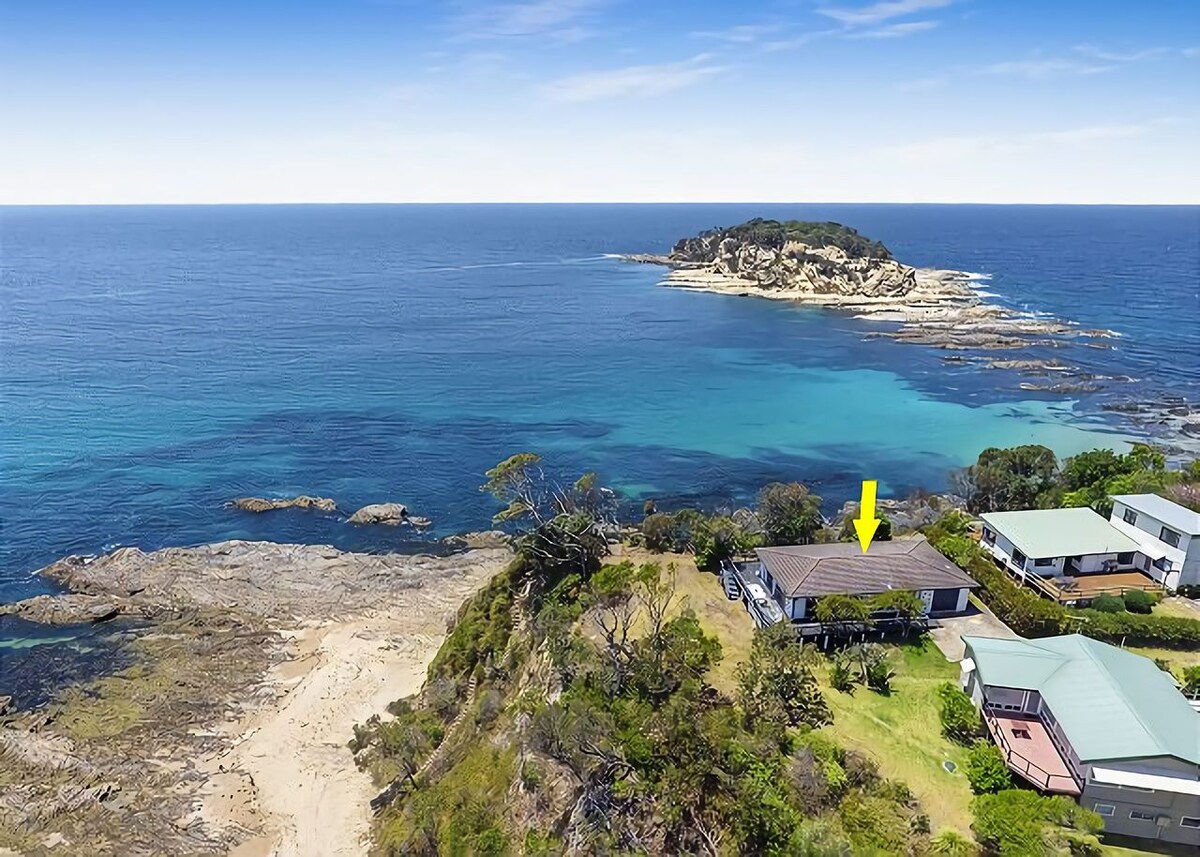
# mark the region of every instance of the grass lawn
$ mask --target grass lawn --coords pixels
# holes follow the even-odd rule
[[[1168,662],[1173,673],[1178,676],[1183,668],[1189,666],[1200,665],[1200,650],[1185,650],[1127,646],[1127,650],[1152,659],[1162,659]]]
[[[947,662],[929,638],[923,638],[911,644],[893,646],[895,676],[892,693],[886,697],[859,686],[852,695],[830,689],[827,670],[823,663],[816,672],[834,716],[834,723],[825,730],[843,746],[874,758],[884,776],[905,782],[930,816],[933,831],[948,826],[970,836],[970,789],[962,769],[966,750],[941,736],[937,688],[943,681],[957,681],[958,665]],[[727,600],[718,576],[698,571],[691,555],[659,554],[627,547],[617,559],[640,563],[654,561],[664,566],[675,563],[677,591],[698,617],[705,631],[721,639],[724,660],[709,675],[714,686],[731,695],[736,688],[736,666],[748,658],[754,631],[753,621],[740,601]],[[960,773],[948,774],[941,765],[947,758],[957,765]]]
[[[874,759],[885,776],[905,782],[930,816],[932,830],[948,826],[970,836],[970,804],[972,795],[963,770],[967,750],[941,736],[939,714],[940,704],[936,691],[941,682],[958,680],[958,666],[947,661],[930,639],[924,637],[910,644],[892,646],[895,673],[891,694],[884,696],[860,686],[850,695],[829,688],[827,672],[818,675],[834,715],[834,723],[825,729],[844,746],[864,753]],[[955,763],[959,771],[951,775],[941,765],[946,759]]]
[[[1200,620],[1200,611],[1190,602],[1185,603],[1185,599],[1178,597],[1170,597],[1165,599],[1153,608],[1153,613],[1157,615],[1181,617]]]

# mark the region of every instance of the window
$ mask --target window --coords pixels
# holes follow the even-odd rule
[[[995,544],[996,537],[995,533],[991,530],[985,527],[983,530],[983,538],[986,543],[991,544]]]
[[[1123,519],[1127,524],[1136,525],[1138,516],[1134,510],[1126,508],[1123,514]]]
[[[1012,561],[1019,567],[1024,568],[1027,558],[1020,550],[1014,548],[1011,555],[1012,557]]]
[[[1110,804],[1096,803],[1093,808],[1096,813],[1105,817],[1112,817],[1115,813],[1115,806]]]
[[[1135,820],[1141,820],[1154,821],[1157,816],[1153,813],[1139,810],[1134,810],[1129,813],[1129,818]]]
[[[1200,828],[1200,817],[1191,817],[1183,816],[1180,821],[1180,826],[1190,828]]]
[[[1160,535],[1160,540],[1172,547],[1178,547],[1181,539],[1181,534],[1166,527],[1162,527]]]
[[[1118,565],[1124,566],[1133,565],[1134,553],[1130,552],[1118,553],[1117,558]]]
[[[1034,561],[1035,566],[1040,567],[1054,566],[1056,562],[1056,558],[1039,558]]]

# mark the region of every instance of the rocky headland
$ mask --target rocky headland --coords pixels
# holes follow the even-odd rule
[[[665,265],[671,269],[664,284],[719,293],[770,298],[838,309],[870,321],[894,323],[895,328],[871,334],[946,349],[990,351],[1019,349],[1033,345],[1054,345],[1079,337],[1102,341],[1117,335],[1107,330],[1084,330],[1067,322],[1018,311],[987,302],[971,274],[957,271],[917,268],[896,260],[885,246],[839,224],[755,219],[737,226],[713,229],[679,241],[668,255],[627,255],[629,261]]]
[[[370,778],[358,771],[346,743],[346,727],[378,713],[392,700],[418,691],[451,617],[464,599],[511,561],[512,551],[498,539],[487,539],[488,546],[442,557],[349,553],[325,546],[234,541],[193,548],[172,548],[150,552],[127,547],[99,557],[67,557],[40,572],[70,591],[2,606],[0,611],[45,623],[106,622],[122,616],[138,617],[129,647],[134,665],[61,693],[53,703],[37,710],[0,712],[0,854],[111,855],[363,853],[369,829]]]

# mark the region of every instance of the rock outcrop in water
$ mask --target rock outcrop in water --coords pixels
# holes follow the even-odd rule
[[[397,503],[383,503],[364,506],[352,514],[347,521],[351,524],[362,525],[380,524],[394,526],[410,522],[407,506]]]
[[[293,498],[279,499],[273,499],[254,497],[237,498],[231,501],[230,505],[243,511],[259,513],[289,508],[314,509],[321,511],[331,512],[337,510],[337,504],[333,499],[302,495]]]

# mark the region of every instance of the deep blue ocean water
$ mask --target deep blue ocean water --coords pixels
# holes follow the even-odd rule
[[[0,601],[48,590],[31,572],[63,554],[246,538],[330,543],[356,549],[416,549],[409,530],[352,528],[335,516],[289,511],[256,516],[224,508],[236,495],[331,496],[349,511],[366,502],[401,501],[437,523],[425,540],[488,525],[495,506],[477,490],[483,470],[518,450],[542,451],[552,470],[573,474],[592,468],[634,502],[736,504],[771,479],[799,479],[814,484],[830,511],[855,494],[860,478],[878,478],[881,496],[945,485],[949,469],[969,463],[983,446],[1043,441],[1063,454],[1122,443],[1128,429],[1099,407],[1106,397],[1200,396],[1200,208],[777,205],[543,206],[319,206],[0,208],[0,466]],[[1057,356],[1100,374],[1135,377],[1096,395],[1067,397],[1020,391],[1015,373],[946,363],[945,352],[866,336],[883,326],[816,309],[658,287],[663,270],[621,262],[605,254],[665,251],[680,236],[757,216],[837,220],[884,241],[902,262],[983,273],[1000,301],[1122,333],[1113,348],[1012,356]]]

